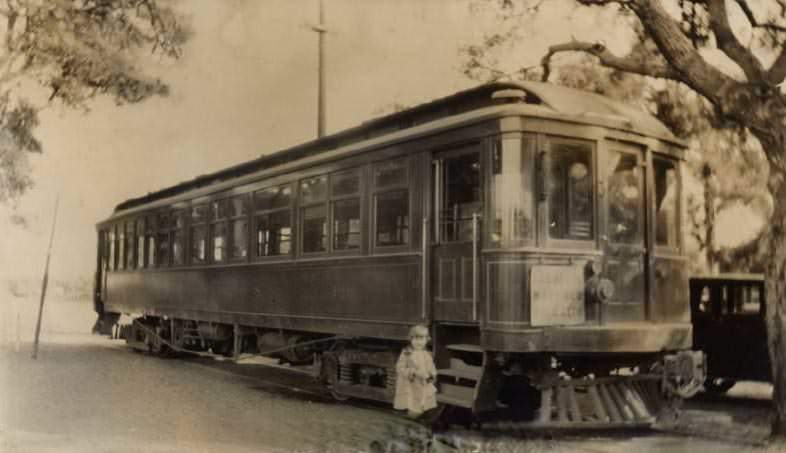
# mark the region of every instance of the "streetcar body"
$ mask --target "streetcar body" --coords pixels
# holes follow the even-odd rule
[[[623,366],[644,368],[671,354],[690,350],[692,342],[686,261],[681,230],[683,215],[681,167],[685,147],[658,120],[601,96],[542,83],[493,83],[375,120],[360,126],[122,203],[99,225],[96,309],[111,324],[119,313],[133,314],[147,326],[128,335],[163,337],[170,346],[235,353],[274,350],[291,363],[314,361],[315,373],[338,393],[390,401],[394,361],[413,324],[431,327],[435,359],[446,378],[439,389],[444,403],[492,412],[505,375],[526,377],[528,386],[544,390],[558,368],[569,375],[602,375]],[[542,400],[533,404],[542,422],[550,420]],[[694,356],[678,356],[693,368],[702,368]],[[532,378],[534,368],[546,379]]]

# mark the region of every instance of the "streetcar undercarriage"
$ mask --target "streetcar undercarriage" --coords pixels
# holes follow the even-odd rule
[[[680,401],[696,393],[704,380],[705,364],[701,353],[686,351],[670,354],[600,354],[506,353],[486,351],[474,344],[449,344],[444,347],[450,357],[439,361],[448,365],[438,370],[438,400],[443,407],[462,409],[490,429],[513,427],[520,429],[577,429],[649,427],[657,423],[668,423],[676,418]],[[138,317],[131,324],[119,325],[119,336],[133,348],[159,355],[178,353],[219,355],[238,359],[255,355],[273,357],[290,366],[307,370],[312,377],[325,385],[336,399],[358,398],[390,403],[394,397],[396,377],[396,360],[404,343],[392,341],[324,335],[157,317]]]

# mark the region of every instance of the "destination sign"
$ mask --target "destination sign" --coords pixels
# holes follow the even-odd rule
[[[530,278],[531,298],[531,324],[534,326],[573,325],[585,323],[584,282],[583,270],[580,266],[536,265],[531,268]]]

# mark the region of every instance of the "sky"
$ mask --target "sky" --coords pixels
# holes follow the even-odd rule
[[[145,62],[145,69],[170,85],[171,95],[117,108],[111,100],[97,100],[86,115],[54,106],[43,111],[37,134],[45,146],[44,155],[32,157],[34,187],[20,202],[18,210],[31,221],[28,229],[9,224],[7,208],[0,208],[0,278],[41,278],[56,197],[60,200],[50,274],[54,278],[71,279],[91,276],[95,268],[96,222],[107,217],[118,202],[316,138],[317,37],[308,27],[317,20],[318,0],[175,0],[194,33],[177,62]],[[466,0],[324,0],[326,28],[326,132],[337,132],[389,111],[392,104],[414,106],[478,84],[461,74],[461,47],[478,41],[499,24],[495,11]],[[541,20],[525,32],[525,41],[502,64],[529,66],[537,63],[549,44],[571,39],[602,40],[615,51],[624,51],[627,41],[623,32],[617,32],[611,15],[573,13],[568,0],[549,0],[542,9]]]

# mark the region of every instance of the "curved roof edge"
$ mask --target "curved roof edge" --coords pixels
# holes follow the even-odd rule
[[[565,115],[567,120],[578,119],[584,122],[613,123],[620,129],[671,142],[684,147],[684,143],[673,135],[661,122],[651,115],[598,94],[546,83],[525,81],[527,82],[498,82],[481,85],[401,111],[366,121],[357,126],[283,150],[263,155],[257,158],[182,182],[137,198],[127,200],[114,207],[116,212],[198,188],[205,187],[229,177],[244,175],[371,138],[426,123],[447,116],[454,115],[491,105],[518,103],[538,105],[560,115]],[[501,90],[522,90],[524,95],[518,98],[493,98],[492,94]]]

